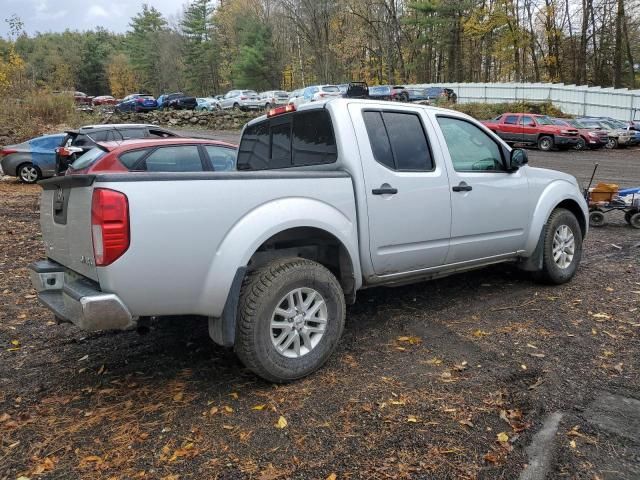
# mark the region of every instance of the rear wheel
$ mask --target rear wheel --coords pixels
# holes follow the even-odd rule
[[[614,149],[618,147],[618,141],[616,138],[610,137],[606,145],[604,146],[608,149]]]
[[[39,168],[31,163],[26,163],[19,166],[17,170],[18,177],[23,183],[32,184],[37,182],[41,177],[41,173]]]
[[[626,212],[625,211],[624,218],[627,223],[630,223],[631,216],[636,213],[638,213],[638,211],[636,210],[631,210]]]
[[[245,366],[264,379],[275,382],[286,382],[302,378],[320,368],[334,351],[342,333],[346,309],[343,291],[335,276],[323,266],[315,262],[299,258],[292,258],[274,261],[248,275],[243,284],[240,296],[235,346],[236,353]]]
[[[553,140],[554,139],[548,136],[543,136],[538,139],[538,141],[537,145],[539,150],[544,151],[548,151],[552,149],[554,144]]]
[[[265,110],[267,111],[271,109],[271,104],[267,102],[265,105]]]
[[[238,103],[234,103],[233,108],[234,111],[240,111],[240,107]]]
[[[543,241],[543,256],[542,269],[536,274],[537,278],[547,283],[556,284],[561,284],[571,280],[575,274],[581,258],[582,248],[582,232],[579,224],[573,213],[565,209],[559,208],[552,212],[547,223]]]
[[[637,212],[630,216],[629,223],[633,228],[640,229],[640,212]]]

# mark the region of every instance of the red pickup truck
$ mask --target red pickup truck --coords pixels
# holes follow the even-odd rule
[[[504,113],[496,118],[482,123],[508,143],[521,143],[535,145],[542,151],[548,151],[555,147],[562,149],[573,148],[579,141],[579,133],[576,128],[556,125],[550,118],[544,115],[512,113]]]

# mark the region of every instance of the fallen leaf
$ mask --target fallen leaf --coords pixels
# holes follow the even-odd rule
[[[542,353],[532,352],[530,352],[529,355],[533,357],[540,358],[545,358],[546,355]]]
[[[442,379],[443,378],[448,379],[452,377],[452,376],[451,372],[447,371],[446,371],[441,374]]]
[[[490,334],[480,329],[476,329],[472,334],[474,337],[481,338]]]
[[[173,401],[178,402],[179,402],[183,401],[184,397],[184,393],[182,392],[177,392],[173,397]]]
[[[577,446],[575,440],[571,440],[570,443],[571,448],[576,449]]]
[[[335,473],[331,473],[326,479],[327,480],[335,480],[337,479],[337,475]]]
[[[280,416],[277,423],[275,424],[276,428],[283,429],[287,427],[288,425],[287,421],[284,416]]]
[[[233,430],[234,427],[230,425],[223,425],[223,429],[229,430]]]
[[[620,363],[613,367],[613,368],[621,374],[623,373],[623,363]]]
[[[252,407],[252,410],[262,411],[263,410],[266,408],[266,405],[262,404],[264,405],[256,405]]]
[[[417,423],[417,421],[418,421],[416,417],[412,415],[409,415],[407,418],[407,422],[412,423]]]
[[[438,365],[442,364],[442,360],[434,357],[426,362],[427,364],[434,365]]]
[[[402,336],[397,338],[397,341],[409,343],[411,345],[416,345],[422,342],[421,338],[416,336]]]
[[[522,370],[527,370],[527,366],[524,364],[522,364],[521,367]]]
[[[6,414],[8,413],[4,413],[0,415],[0,423],[3,423],[11,419],[10,415]]]
[[[233,413],[234,411],[232,407],[228,406],[224,406],[223,408],[226,413]]]
[[[603,313],[597,313],[592,315],[594,319],[602,319],[606,320],[607,319],[611,319],[611,317],[609,314]]]
[[[103,364],[99,369],[97,372],[98,375],[102,375],[105,371],[105,365]]]
[[[508,434],[505,432],[501,432],[497,434],[497,440],[502,443],[504,443],[508,442],[509,438]]]
[[[13,340],[9,343],[15,347],[20,347],[21,345],[20,341],[18,340]]]
[[[89,359],[89,355],[86,355],[84,356],[77,361],[85,361]]]
[[[229,395],[233,398],[231,399],[237,400],[239,398],[239,394],[236,392],[231,392]]]
[[[84,457],[81,462],[90,463],[88,462],[102,463],[103,461],[101,457],[93,455],[89,455],[91,456]]]
[[[402,400],[391,400],[389,403],[392,405],[406,405],[406,401]]]
[[[474,427],[474,424],[468,419],[464,419],[459,421],[459,423],[462,425],[472,428]]]
[[[216,406],[212,407],[209,411],[210,416],[211,415],[215,415],[219,411],[218,407],[214,407]]]
[[[498,460],[496,455],[492,453],[486,453],[483,458],[486,462],[493,463],[497,463]]]

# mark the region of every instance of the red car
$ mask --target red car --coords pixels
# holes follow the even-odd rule
[[[601,148],[607,145],[609,141],[608,131],[604,130],[599,130],[585,126],[576,119],[552,118],[553,121],[556,125],[575,128],[578,130],[580,138],[574,148],[577,150],[583,150],[588,148],[593,149]]]
[[[101,173],[154,172],[183,172],[226,171],[235,170],[236,166],[237,145],[214,140],[182,138],[167,138],[163,139],[143,139],[129,140],[122,142],[107,142],[101,143],[75,160],[66,171],[66,175]]]
[[[76,105],[91,105],[94,97],[90,96],[83,92],[75,91],[73,94]]]
[[[481,122],[508,143],[512,143],[536,145],[540,151],[548,151],[555,147],[562,149],[575,147],[580,139],[578,130],[574,127],[557,126],[547,115],[512,113],[505,113],[492,120]]]
[[[97,96],[93,98],[92,103],[94,106],[107,105],[116,105],[119,101],[112,96],[108,95],[103,95],[101,96]]]

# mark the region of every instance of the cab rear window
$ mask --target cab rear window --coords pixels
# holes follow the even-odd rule
[[[276,169],[334,163],[337,159],[337,150],[335,138],[330,116],[326,110],[315,110],[311,111],[300,112],[279,116],[248,126],[243,134],[238,153],[237,170],[259,170]]]

